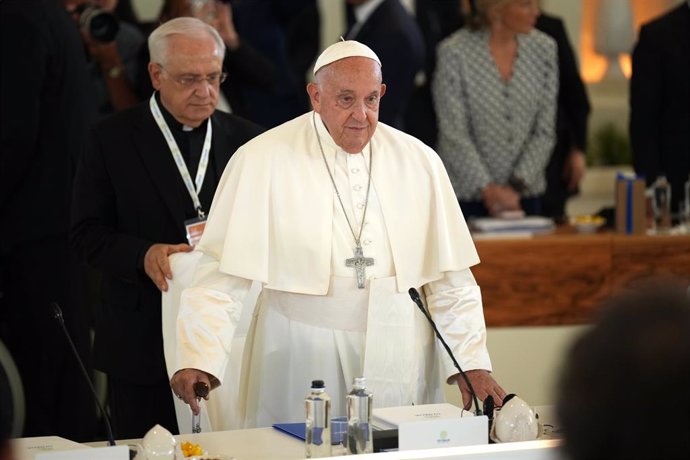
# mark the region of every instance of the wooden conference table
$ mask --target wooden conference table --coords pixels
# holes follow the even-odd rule
[[[649,276],[673,276],[686,285],[690,285],[690,235],[623,235],[610,232],[591,234],[576,234],[570,228],[562,228],[553,234],[533,236],[528,238],[476,239],[475,243],[481,260],[480,264],[471,269],[482,291],[485,317],[488,327],[568,325],[588,323],[599,301],[623,287]]]

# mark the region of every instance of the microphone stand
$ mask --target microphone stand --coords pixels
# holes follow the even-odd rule
[[[100,402],[95,389],[81,358],[73,342],[70,334],[65,325],[62,311],[57,302],[51,302],[50,305],[53,317],[60,325],[78,363],[91,391],[98,408],[102,414],[106,429],[108,440],[108,446],[116,446],[109,419]]]
[[[419,293],[415,288],[411,288],[407,291],[413,301],[422,312],[432,327],[437,337],[450,357],[456,369],[457,369],[467,385],[472,397],[473,402],[475,409],[475,415],[478,416],[484,415],[478,403],[475,391],[469,379],[458,363],[446,341],[444,340],[431,316],[422,303]]]

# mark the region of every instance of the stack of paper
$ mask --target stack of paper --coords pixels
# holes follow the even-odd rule
[[[473,414],[449,403],[440,403],[438,404],[433,404],[406,406],[391,407],[374,409],[372,415],[372,423],[375,429],[382,430],[398,428],[401,423],[443,419],[451,419],[463,417],[472,417]]]
[[[519,232],[542,233],[551,232],[554,228],[554,221],[550,218],[539,216],[527,216],[513,219],[487,217],[479,218],[472,218],[468,221],[471,230],[482,233],[506,233]]]

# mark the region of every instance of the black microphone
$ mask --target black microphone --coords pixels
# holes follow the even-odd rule
[[[109,419],[100,402],[94,387],[81,358],[71,338],[70,334],[65,325],[62,311],[57,302],[51,302],[50,305],[51,311],[54,318],[60,325],[78,363],[88,384],[98,408],[100,411],[105,422],[108,439],[108,445],[112,446],[116,445],[112,431]]]
[[[440,333],[436,325],[428,311],[425,309],[418,292],[415,288],[411,288],[407,291],[413,301],[422,312],[432,327],[437,337],[450,357],[454,365],[466,383],[471,394],[475,410],[475,415],[479,416],[484,415],[478,403],[475,391],[470,381],[463,370],[461,368],[454,356],[450,348]]]

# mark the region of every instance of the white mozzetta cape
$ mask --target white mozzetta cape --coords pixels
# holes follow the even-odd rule
[[[268,289],[321,296],[327,293],[331,274],[331,262],[334,191],[320,152],[310,112],[275,128],[245,144],[232,157],[219,184],[199,249],[219,260],[221,272],[243,278],[262,282]],[[478,263],[479,259],[443,164],[435,152],[415,138],[379,122],[372,140],[372,178],[381,205],[393,255],[398,291],[403,292],[442,278],[443,272],[460,271]],[[325,150],[338,149],[317,113],[316,123]]]

